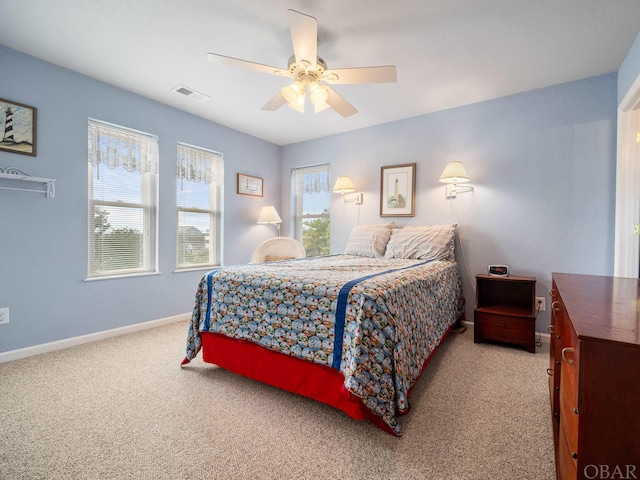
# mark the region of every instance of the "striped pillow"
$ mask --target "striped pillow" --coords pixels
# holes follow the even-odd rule
[[[353,255],[369,257],[383,257],[385,253],[385,249],[391,235],[391,231],[395,225],[393,222],[388,224],[366,225],[358,225],[354,226],[350,234],[347,245],[343,254],[349,255]]]
[[[406,226],[400,229],[394,229],[387,245],[385,256],[387,258],[420,259],[427,260],[454,260],[454,253],[456,224],[448,225]]]

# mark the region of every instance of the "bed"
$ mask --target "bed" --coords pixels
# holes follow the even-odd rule
[[[396,228],[393,223],[373,226],[356,226],[352,231],[344,254],[251,265],[240,265],[216,269],[203,276],[197,288],[194,309],[189,327],[184,367],[202,350],[204,361],[252,378],[332,405],[358,420],[367,419],[391,434],[400,435],[398,416],[408,412],[410,392],[434,352],[463,314],[463,298],[458,265],[453,257],[454,226],[437,226],[437,235],[410,235],[410,242],[405,238],[413,227]]]

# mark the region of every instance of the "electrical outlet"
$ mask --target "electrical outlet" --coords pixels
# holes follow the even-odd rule
[[[535,297],[536,303],[536,310],[543,311],[545,311],[546,307],[545,302],[545,298],[543,297]]]
[[[4,308],[0,308],[0,324],[8,324],[9,322],[9,308],[7,307],[2,307]]]

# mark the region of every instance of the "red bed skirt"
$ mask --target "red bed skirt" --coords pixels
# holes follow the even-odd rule
[[[332,368],[282,354],[248,341],[230,338],[223,335],[207,332],[201,332],[203,360],[244,376],[297,394],[305,396],[340,409],[356,420],[368,420],[385,431],[394,435],[393,430],[367,408],[359,397],[344,388],[344,377],[340,372]],[[433,352],[421,368],[424,369],[432,356]],[[450,328],[443,337],[443,341],[451,330]]]

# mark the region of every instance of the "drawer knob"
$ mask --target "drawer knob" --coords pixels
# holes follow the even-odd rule
[[[578,457],[577,453],[573,452],[572,452],[571,456],[573,459],[577,459]]]
[[[550,334],[553,334],[554,332],[554,325],[548,325],[547,329]]]
[[[559,303],[559,301],[553,301],[551,307],[553,311],[559,311],[559,308],[557,306]]]
[[[553,376],[553,369],[549,368],[547,368],[547,373],[549,376]]]
[[[573,356],[574,352],[574,348],[570,347],[565,347],[567,348],[562,349],[562,357],[564,361],[568,364],[573,365],[574,363],[574,359],[572,358],[568,358],[569,354]]]

